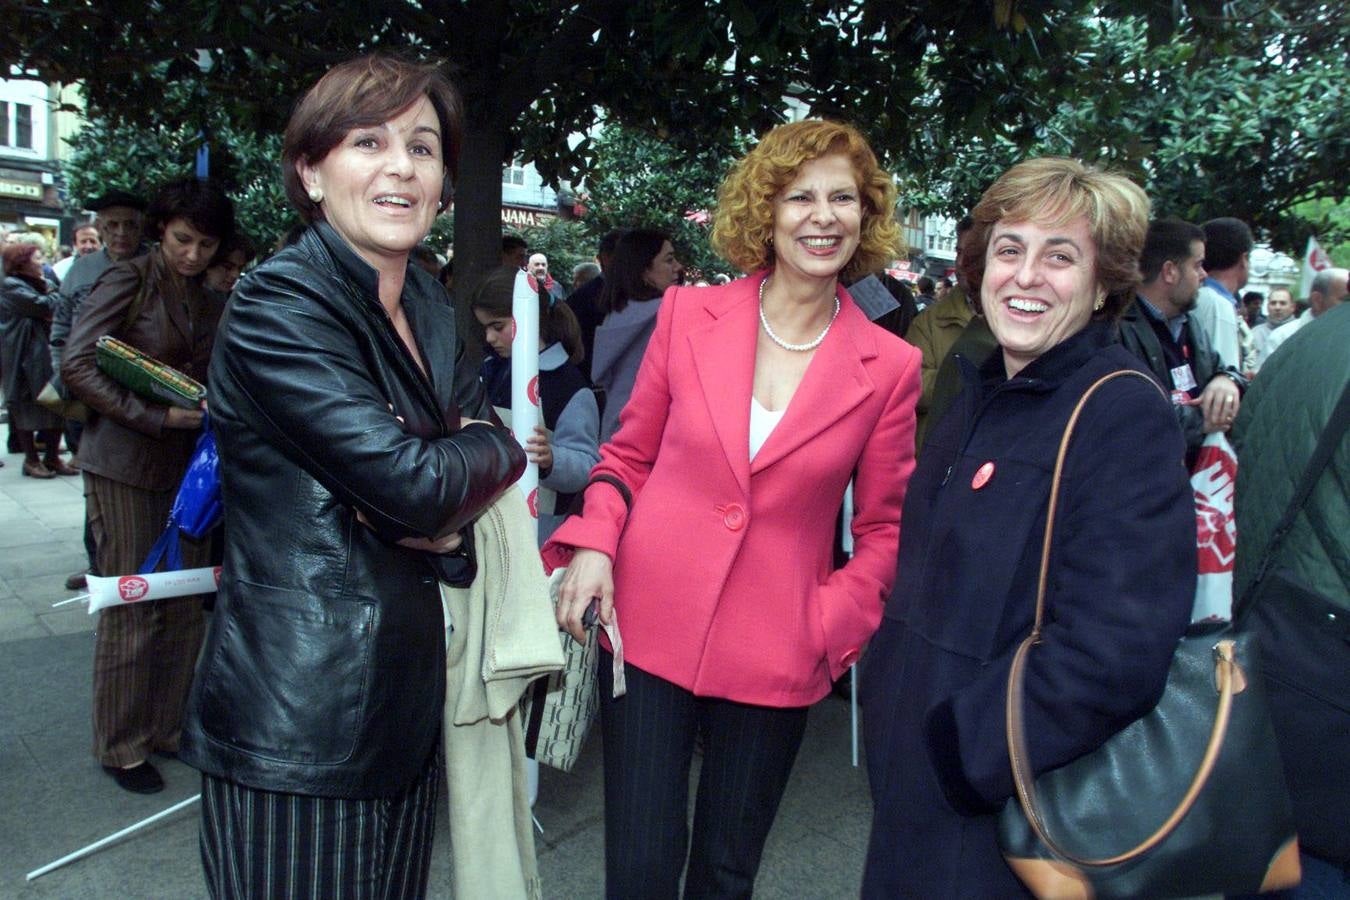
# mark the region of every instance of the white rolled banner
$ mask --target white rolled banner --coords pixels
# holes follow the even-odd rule
[[[87,575],[90,614],[103,608],[160,599],[217,592],[222,568],[218,566],[156,573],[103,577]]]
[[[538,377],[539,367],[539,297],[534,280],[523,270],[517,273],[513,294],[513,306],[514,332],[511,351],[511,429],[521,446],[534,434],[534,428],[541,423]],[[537,524],[538,514],[538,466],[530,460],[517,484],[526,497],[528,507]]]

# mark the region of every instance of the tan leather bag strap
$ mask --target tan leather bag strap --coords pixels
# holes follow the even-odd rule
[[[1216,644],[1216,680],[1219,693],[1219,705],[1205,753],[1191,784],[1176,807],[1155,832],[1134,848],[1112,857],[1100,859],[1080,858],[1066,851],[1050,837],[1036,801],[1034,778],[1028,757],[1022,713],[1025,668],[1029,651],[1041,638],[1052,540],[1062,472],[1073,429],[1088,399],[1105,383],[1116,378],[1131,375],[1143,378],[1157,389],[1158,385],[1140,371],[1118,370],[1102,377],[1092,384],[1078,401],[1065,427],[1058,450],[1052,479],[1038,580],[1035,619],[1031,633],[1018,646],[1010,669],[1005,713],[1009,754],[1018,801],[1035,835],[1054,855],[1067,862],[1086,867],[1104,867],[1120,864],[1144,854],[1163,841],[1188,813],[1209,777],[1220,752],[1231,711],[1232,699],[1238,680],[1233,641],[1224,639]]]

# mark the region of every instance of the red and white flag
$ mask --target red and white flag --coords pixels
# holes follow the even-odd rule
[[[1301,267],[1301,274],[1297,299],[1306,300],[1310,293],[1311,285],[1316,273],[1332,267],[1331,259],[1318,243],[1315,237],[1309,237]]]

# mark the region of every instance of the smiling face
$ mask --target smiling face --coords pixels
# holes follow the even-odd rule
[[[75,247],[77,255],[81,256],[96,252],[101,246],[98,230],[92,225],[86,225],[77,229],[75,233]]]
[[[851,259],[859,244],[862,218],[862,210],[856,173],[849,158],[842,154],[831,154],[804,163],[774,200],[774,220],[773,237],[776,273],[812,280],[834,280]]]
[[[543,254],[537,253],[530,256],[528,260],[528,272],[538,280],[542,280],[548,278],[548,264],[547,257]]]
[[[998,222],[991,229],[981,290],[982,306],[992,333],[1002,347],[1009,378],[1051,348],[1085,328],[1101,291],[1095,280],[1096,249],[1085,217],[1079,217],[1062,226],[1048,227],[1032,222]]]
[[[514,320],[510,317],[498,316],[483,308],[475,307],[473,311],[475,317],[485,330],[486,341],[490,348],[501,358],[509,358],[511,354],[511,347],[515,334]]]
[[[424,96],[383,124],[352,129],[318,164],[298,163],[298,168],[305,190],[322,190],[323,198],[319,205],[326,220],[360,257],[377,269],[404,268],[409,251],[426,236],[438,211],[445,171],[441,153],[440,123],[431,101]]]
[[[665,290],[678,281],[683,271],[682,265],[677,258],[671,242],[667,240],[662,245],[660,250],[643,273],[644,281],[654,289],[656,295],[664,294]]]
[[[220,243],[219,238],[202,233],[185,218],[178,217],[170,220],[164,227],[161,235],[160,248],[166,262],[179,276],[190,278],[199,275],[210,265]]]

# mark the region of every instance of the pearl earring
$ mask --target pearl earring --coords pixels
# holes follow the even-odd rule
[[[315,187],[310,189],[308,192],[308,196],[311,201],[317,204],[323,201],[324,194],[320,188]]]

